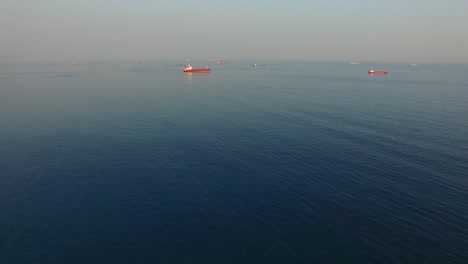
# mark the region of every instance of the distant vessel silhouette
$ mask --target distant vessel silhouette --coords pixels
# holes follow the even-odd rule
[[[381,74],[385,75],[389,73],[386,71],[378,71],[371,69],[368,71],[369,76],[370,75],[379,74]]]

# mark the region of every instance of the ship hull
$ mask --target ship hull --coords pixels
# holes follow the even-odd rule
[[[368,74],[371,75],[386,75],[389,73],[386,71],[375,71],[372,70],[368,71]]]
[[[210,73],[211,71],[211,69],[209,68],[196,68],[192,69],[184,69],[184,72],[189,73]]]

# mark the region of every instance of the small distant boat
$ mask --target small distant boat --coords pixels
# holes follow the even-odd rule
[[[211,69],[207,67],[203,68],[194,68],[189,64],[185,66],[183,72],[190,73],[210,73],[211,71]]]
[[[353,61],[349,64],[351,64],[354,65],[359,64],[361,63]]]
[[[253,67],[264,67],[267,65],[263,64],[252,64]]]
[[[383,75],[381,74],[385,75],[389,73],[386,71],[377,71],[372,69],[368,71],[369,76],[370,75],[379,74]]]
[[[227,64],[227,62],[223,61],[215,61],[216,64],[221,65]]]
[[[76,62],[70,62],[69,65],[80,65],[80,63]]]
[[[141,61],[135,61],[135,64],[140,65],[145,64]]]
[[[408,64],[413,67],[415,67],[419,65],[415,63],[410,63],[412,64]]]

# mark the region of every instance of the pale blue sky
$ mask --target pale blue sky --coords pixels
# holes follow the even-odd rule
[[[83,60],[142,60],[192,58],[251,59],[287,59],[353,61],[442,62],[457,62],[468,63],[468,0],[393,0],[389,1],[351,0],[292,0],[288,1],[268,0],[238,0],[234,1],[208,0],[189,1],[175,0],[167,1],[149,0],[0,0],[0,33],[2,38],[0,60]]]

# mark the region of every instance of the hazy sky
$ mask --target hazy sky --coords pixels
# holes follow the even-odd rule
[[[360,61],[439,62],[468,62],[468,0],[390,0],[386,1],[370,0],[238,0],[232,1],[212,0],[0,0],[0,33],[1,39],[0,60],[79,60],[136,60],[193,58],[248,59],[282,59]]]

